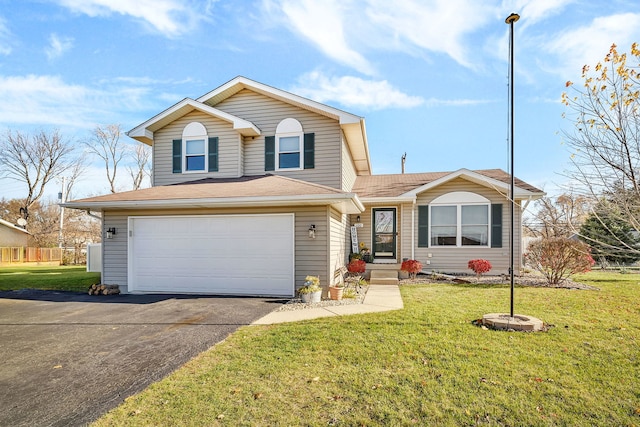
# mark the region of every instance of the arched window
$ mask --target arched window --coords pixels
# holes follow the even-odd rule
[[[276,129],[276,148],[276,160],[275,169],[302,169],[304,164],[304,159],[303,140],[304,136],[302,126],[298,120],[291,118],[286,118],[279,123]]]
[[[203,172],[208,170],[207,142],[208,140],[206,128],[200,122],[191,122],[184,128],[182,136],[182,152],[184,153],[182,161],[183,166],[182,170],[186,172]]]

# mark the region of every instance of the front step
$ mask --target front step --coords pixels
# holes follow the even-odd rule
[[[399,285],[398,271],[394,270],[382,270],[374,269],[371,270],[369,283],[373,285]]]

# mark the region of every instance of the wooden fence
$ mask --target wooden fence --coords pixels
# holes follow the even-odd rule
[[[0,247],[0,265],[3,265],[16,263],[39,262],[61,262],[62,258],[62,250],[59,248],[47,248],[25,247]]]

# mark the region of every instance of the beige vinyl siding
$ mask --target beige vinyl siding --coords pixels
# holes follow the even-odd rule
[[[341,175],[341,131],[338,121],[252,91],[244,89],[213,107],[250,121],[260,129],[262,134],[254,138],[245,138],[244,175],[261,175],[265,173],[264,166],[264,136],[273,136],[280,121],[287,118],[294,118],[301,123],[304,133],[315,133],[315,168],[311,169],[290,171],[284,170],[268,172],[293,178],[341,189],[342,184]]]
[[[489,260],[493,267],[491,273],[498,274],[507,274],[509,265],[509,232],[510,210],[507,198],[496,190],[459,178],[418,196],[415,215],[416,225],[414,233],[416,245],[416,259],[422,262],[425,269],[446,273],[473,273],[466,267],[469,260],[480,258]],[[502,232],[502,248],[478,247],[437,247],[421,248],[417,247],[418,232],[417,228],[418,220],[417,205],[428,205],[433,199],[447,193],[456,191],[463,191],[474,192],[487,198],[492,203],[503,203]],[[521,214],[520,209],[516,209],[515,246],[519,256],[521,234]],[[520,262],[516,257],[515,272],[519,272]]]
[[[235,131],[230,123],[200,112],[191,112],[154,133],[153,160],[153,186],[165,185],[196,180],[211,177],[219,178],[238,177],[240,169],[239,134]],[[209,137],[219,137],[218,150],[219,172],[187,173],[172,173],[173,140],[182,138],[182,133],[185,127],[192,122],[198,122],[205,126]]]
[[[343,137],[342,144],[342,161],[341,165],[342,173],[342,190],[347,192],[351,191],[355,183],[356,177],[357,177],[356,170],[351,154],[346,142]]]
[[[412,237],[412,222],[414,219],[412,218],[413,204],[402,204],[399,208],[399,219],[398,229],[399,237],[401,242],[400,247],[400,254],[398,259],[399,263],[404,258],[410,259],[415,258],[415,251],[412,252],[412,244],[417,247],[417,212],[415,212],[415,218],[414,227],[416,231],[415,235],[415,239],[412,243],[411,235]]]
[[[116,284],[126,291],[127,283],[128,216],[194,215],[207,215],[224,214],[228,215],[280,213],[295,213],[295,283],[296,289],[303,285],[306,275],[316,275],[320,277],[321,283],[329,283],[327,251],[329,244],[328,234],[329,230],[328,217],[328,208],[325,206],[311,207],[298,208],[232,209],[153,210],[111,211],[104,212],[104,228],[117,227],[117,234],[113,239],[103,240],[104,256],[103,261],[104,271],[102,281],[107,284]],[[312,239],[307,235],[310,224],[316,224],[316,238]],[[250,267],[250,260],[246,261]]]
[[[348,220],[348,216],[330,208],[329,216],[330,232],[329,263],[329,269],[328,273],[330,281],[329,284],[336,284],[335,272],[346,265],[350,244],[350,230]]]
[[[103,257],[102,262],[103,270],[101,279],[103,284],[116,284],[120,286],[122,291],[126,291],[126,287],[128,280],[127,272],[128,264],[127,256],[128,238],[128,214],[118,213],[114,215],[104,211],[103,216],[103,231],[114,226],[116,229],[116,235],[111,239],[103,239],[102,243]]]

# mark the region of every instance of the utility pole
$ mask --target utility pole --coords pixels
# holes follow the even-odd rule
[[[64,208],[60,205],[60,210],[59,233],[59,239],[58,237],[59,244],[59,248],[63,248],[63,234],[64,212]],[[62,184],[61,190],[58,194],[59,204],[66,202],[65,187],[65,177],[62,177],[61,180]]]

